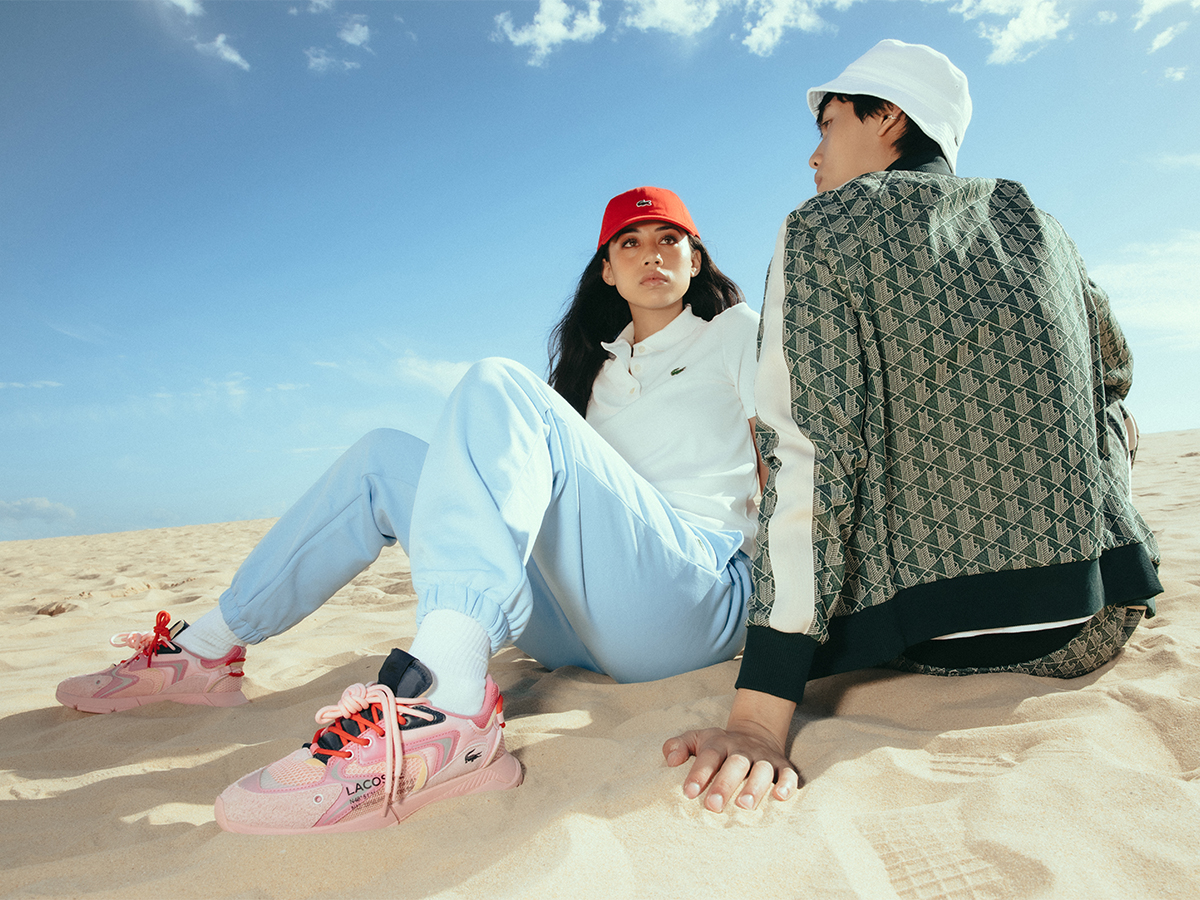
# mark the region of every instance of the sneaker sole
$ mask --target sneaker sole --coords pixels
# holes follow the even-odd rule
[[[375,811],[328,825],[297,829],[250,825],[228,821],[225,817],[222,798],[218,796],[214,805],[215,818],[220,827],[226,831],[245,834],[305,834],[362,831],[397,825],[427,805],[436,801],[471,794],[510,789],[521,784],[523,780],[523,770],[518,760],[506,751],[486,768],[460,776],[445,783],[421,790],[391,805],[386,816]]]
[[[81,712],[92,713],[107,713],[126,710],[165,701],[191,705],[203,705],[213,707],[232,707],[250,702],[240,690],[230,692],[173,694],[155,694],[137,697],[122,697],[100,699],[85,697],[73,697],[56,690],[56,699],[63,705]]]

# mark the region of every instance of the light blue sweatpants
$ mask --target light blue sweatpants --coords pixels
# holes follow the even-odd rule
[[[404,432],[382,429],[370,433],[348,450],[276,524],[245,561],[219,602],[223,618],[240,640],[254,644],[294,626],[376,559],[382,548],[398,540],[410,558],[418,604],[417,623],[432,609],[450,609],[470,615],[487,631],[494,651],[511,641],[548,668],[574,664],[630,683],[661,678],[731,659],[744,645],[746,607],[752,588],[740,532],[708,530],[685,522],[553,389],[527,369],[509,360],[487,359],[472,367],[451,395],[430,445]]]

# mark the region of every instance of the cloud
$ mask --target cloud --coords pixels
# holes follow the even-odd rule
[[[1119,20],[1117,13],[1110,11],[1102,11],[1097,14],[1096,19],[1100,24],[1112,24]]]
[[[980,23],[978,30],[980,35],[992,44],[993,50],[987,62],[1001,64],[1023,61],[1039,49],[1040,45],[1055,38],[1068,24],[1068,14],[1059,12],[1057,0],[960,0],[951,10],[962,14],[967,22],[982,16],[1008,18],[1003,26]]]
[[[1176,168],[1195,168],[1200,169],[1200,153],[1194,153],[1192,154],[1167,154],[1160,157],[1159,162],[1167,167]]]
[[[61,503],[53,502],[45,498],[28,498],[14,501],[0,501],[0,520],[11,521],[26,521],[59,522],[73,520],[76,515],[74,510]]]
[[[625,0],[620,25],[644,31],[656,30],[683,37],[692,37],[712,27],[723,10],[739,8],[743,11],[745,36],[742,43],[750,52],[768,57],[791,29],[814,34],[832,31],[835,26],[820,15],[824,6],[841,13],[862,0]],[[977,33],[993,46],[988,62],[1003,64],[1023,61],[1068,28],[1069,14],[1061,8],[1072,5],[1073,0],[919,0],[943,5],[969,22],[977,20]],[[588,42],[605,31],[598,0],[570,3],[565,0],[541,0],[533,22],[517,28],[509,11],[497,16],[493,38],[531,49],[529,65],[543,66],[550,53],[569,42]],[[1116,21],[1117,14],[1103,11],[1097,15],[1101,22]],[[1190,0],[1194,6],[1200,6],[1200,0]]]
[[[1187,28],[1188,22],[1182,22],[1163,31],[1154,38],[1147,53],[1153,53],[1161,49],[1170,43]]]
[[[641,30],[660,30],[680,36],[692,36],[709,28],[723,8],[732,4],[730,0],[626,0],[622,24]]]
[[[1156,14],[1172,6],[1189,0],[1142,0],[1141,8],[1136,19],[1135,30],[1142,28]],[[1190,0],[1190,5],[1195,9],[1200,8],[1200,0]]]
[[[308,70],[324,73],[332,68],[346,71],[361,68],[360,63],[340,59],[332,55],[326,50],[322,48],[311,47],[304,51],[308,61]]]
[[[230,46],[226,40],[226,35],[222,33],[214,41],[204,44],[195,41],[196,49],[202,53],[233,64],[246,71],[250,71],[250,66],[237,50]]]
[[[60,334],[85,343],[94,344],[103,344],[108,343],[116,339],[116,335],[102,327],[93,323],[71,323],[67,325],[46,323],[50,329]]]
[[[808,32],[816,32],[828,26],[814,10],[821,4],[821,0],[747,0],[747,11],[748,17],[757,13],[757,21],[747,25],[748,34],[742,43],[753,53],[760,56],[770,55],[781,40],[785,29],[796,28]],[[838,3],[839,8],[848,7],[853,0]]]
[[[348,17],[338,33],[338,37],[347,44],[358,47],[365,47],[370,38],[370,30],[366,23],[367,15],[357,14]]]
[[[528,64],[532,66],[541,66],[552,51],[565,42],[589,42],[605,31],[605,26],[599,19],[600,0],[587,0],[586,9],[575,9],[563,0],[540,0],[538,10],[532,23],[519,28],[514,27],[510,13],[505,12],[495,17],[497,29],[492,38],[499,40],[508,39],[514,46],[532,48]]]
[[[396,376],[406,382],[416,382],[421,385],[432,389],[443,397],[447,397],[470,367],[471,363],[429,360],[410,354],[395,360],[393,371]]]
[[[15,389],[33,388],[34,389],[63,387],[61,383],[50,381],[36,381],[34,382],[24,382],[20,383],[14,382],[0,382],[0,389],[10,388]]]
[[[162,0],[166,5],[174,7],[182,11],[186,15],[190,17],[197,17],[203,15],[204,11],[200,0]]]
[[[1172,343],[1183,347],[1200,349],[1200,231],[1186,231],[1170,241],[1156,244],[1132,244],[1122,249],[1121,260],[1105,263],[1090,269],[1090,274],[1109,295],[1115,315],[1125,330],[1140,328],[1159,332],[1169,337]]]
[[[1169,67],[1164,72],[1164,77],[1168,80],[1177,82],[1184,80],[1188,68],[1186,67]]]

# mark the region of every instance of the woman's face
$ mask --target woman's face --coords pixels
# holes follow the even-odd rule
[[[668,321],[682,311],[682,299],[689,287],[691,278],[699,272],[701,257],[699,250],[693,249],[688,239],[687,232],[677,226],[661,221],[648,221],[634,224],[617,234],[608,244],[608,259],[603,262],[602,278],[608,284],[614,286],[629,305],[635,321],[643,314]]]

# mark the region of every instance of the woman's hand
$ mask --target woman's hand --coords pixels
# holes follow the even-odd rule
[[[683,791],[688,798],[696,799],[707,789],[706,808],[719,813],[737,793],[737,806],[748,809],[755,809],[774,784],[773,796],[780,801],[786,799],[799,788],[800,777],[783,750],[795,703],[754,691],[739,690],[726,729],[712,728],[689,732],[670,739],[662,746],[667,765],[678,766],[695,756],[695,761],[685,779]]]

